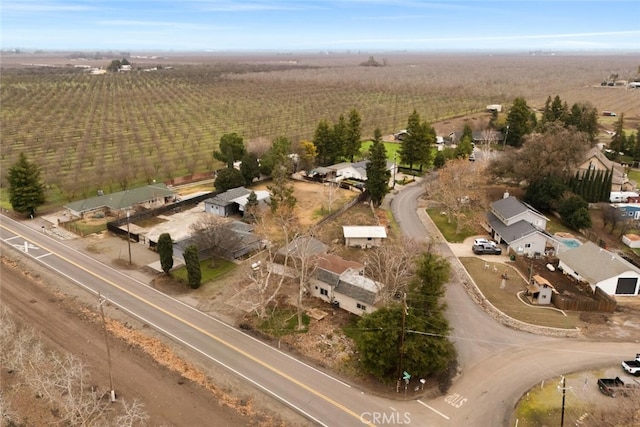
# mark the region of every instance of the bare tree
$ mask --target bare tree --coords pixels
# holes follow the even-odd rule
[[[303,304],[304,296],[309,293],[309,285],[310,279],[314,272],[317,266],[317,260],[315,246],[317,240],[313,238],[311,230],[295,237],[292,241],[296,246],[296,252],[290,258],[293,274],[297,281],[298,288],[297,291],[297,329],[300,330],[304,329],[303,316],[304,309]]]
[[[333,206],[337,198],[337,194],[339,190],[339,184],[330,181],[323,184],[323,193],[325,201],[327,205],[328,213],[331,214],[333,210]]]
[[[430,181],[425,184],[426,197],[431,200],[437,202],[439,207],[447,216],[448,222],[456,224],[456,233],[461,232],[464,227],[471,225],[475,220],[474,212],[476,207],[484,207],[486,203],[486,194],[478,190],[478,183],[484,175],[485,168],[483,162],[470,162],[463,159],[449,161],[439,173],[438,179]]]
[[[193,236],[194,243],[198,247],[200,251],[208,255],[214,256],[226,259],[233,259],[233,253],[240,248],[243,242],[241,234],[234,230],[231,222],[224,218],[209,214],[200,216],[202,217],[190,226]]]
[[[281,209],[274,215],[260,216],[256,227],[258,234],[263,235],[266,242],[266,235],[274,236],[272,240],[267,246],[260,259],[252,264],[248,276],[253,286],[244,289],[244,302],[248,304],[261,320],[267,317],[267,309],[277,298],[288,276],[293,276],[289,270],[290,254],[287,250],[278,252],[280,248],[286,248],[291,241],[291,236],[295,235],[298,225],[296,217],[291,209]]]
[[[271,149],[272,144],[270,139],[263,137],[256,137],[258,138],[251,139],[246,142],[246,151],[255,155],[260,159]]]
[[[149,418],[149,416],[144,410],[144,404],[135,399],[131,404],[123,400],[122,402],[123,414],[116,418],[116,425],[120,427],[125,427],[142,426],[146,425]]]
[[[543,133],[532,134],[527,136],[521,149],[505,151],[504,155],[494,160],[491,165],[492,172],[499,176],[509,176],[518,181],[532,182],[541,177],[554,176],[564,179],[572,175],[590,147],[590,142],[587,134],[577,131],[573,127],[565,128],[560,122],[554,122],[549,124]]]
[[[114,410],[106,396],[108,391],[101,392],[95,387],[89,385],[89,373],[84,363],[77,357],[69,353],[46,352],[42,343],[31,328],[21,329],[13,322],[7,309],[3,308],[0,312],[0,343],[2,347],[0,354],[0,361],[3,368],[9,368],[20,378],[25,387],[29,387],[36,395],[49,401],[58,413],[57,422],[66,425],[105,425],[109,423],[107,416]],[[123,421],[116,424],[127,426],[144,425],[148,417],[143,410],[143,405],[135,400],[132,405],[122,400],[123,414],[117,419]],[[5,421],[11,411],[4,398],[0,395],[0,411]]]
[[[399,292],[403,292],[407,284],[412,277],[416,256],[426,250],[425,245],[407,237],[403,237],[400,241],[386,244],[368,251],[365,260],[365,275],[384,286],[379,291],[385,303],[395,297]]]

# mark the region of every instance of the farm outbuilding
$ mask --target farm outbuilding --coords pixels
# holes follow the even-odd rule
[[[607,295],[630,296],[636,296],[640,294],[640,269],[619,256],[602,248],[591,242],[586,243],[568,251],[558,254],[559,268],[565,273],[579,282],[587,283],[595,293],[595,288],[601,288]]]
[[[387,235],[385,227],[381,226],[343,226],[343,232],[346,246],[351,247],[368,248],[380,246]]]

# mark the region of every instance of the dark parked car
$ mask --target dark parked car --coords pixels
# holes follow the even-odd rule
[[[472,249],[475,254],[480,255],[485,254],[489,254],[500,255],[502,252],[502,250],[499,246],[487,243],[483,243],[481,244],[473,245]]]

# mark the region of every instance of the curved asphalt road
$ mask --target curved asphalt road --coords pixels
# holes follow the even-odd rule
[[[450,416],[450,425],[506,426],[519,398],[536,383],[567,373],[610,365],[618,365],[623,358],[637,353],[640,349],[637,344],[624,343],[585,342],[572,339],[549,338],[511,329],[495,321],[477,306],[461,284],[460,280],[470,280],[461,264],[422,208],[418,211],[417,200],[424,192],[422,184],[418,182],[392,196],[390,209],[404,234],[420,241],[430,241],[436,251],[452,262],[452,280],[448,285],[445,298],[448,307],[446,315],[453,330],[451,340],[455,342],[462,375],[456,380],[446,396],[429,402],[431,407]],[[429,175],[424,179],[437,179],[436,175]],[[437,425],[444,425],[441,420]]]
[[[474,305],[460,285],[451,282],[446,296],[449,307],[448,313],[464,371],[446,396],[420,401],[393,401],[369,395],[291,357],[193,308],[163,294],[144,284],[24,224],[0,215],[0,239],[4,244],[27,253],[32,258],[95,294],[99,292],[114,304],[203,356],[223,366],[279,401],[298,411],[317,425],[335,426],[390,425],[442,426],[496,426],[505,425],[518,399],[526,390],[539,381],[567,372],[609,364],[618,364],[620,360],[638,351],[635,344],[615,344],[552,340],[508,329],[494,322]],[[416,217],[416,199],[422,190],[417,186],[411,186],[394,197],[392,208],[403,230],[413,237],[427,238],[424,227]],[[437,249],[447,256],[453,257],[445,243],[440,243]]]

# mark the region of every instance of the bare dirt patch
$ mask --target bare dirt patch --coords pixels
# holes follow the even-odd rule
[[[299,418],[285,410],[279,416],[265,408],[270,399],[251,389],[244,393],[238,381],[221,369],[202,370],[192,357],[186,363],[185,353],[175,344],[164,340],[147,327],[133,320],[113,307],[107,306],[105,310],[108,318],[107,325],[110,335],[114,385],[118,398],[130,401],[137,399],[144,403],[144,409],[150,416],[149,425],[210,425],[212,418],[220,426],[279,425],[302,422]],[[10,259],[3,255],[1,266],[2,285],[0,289],[3,306],[8,307],[18,323],[34,328],[49,349],[61,352],[67,351],[81,358],[88,366],[91,373],[91,383],[106,390],[109,384],[103,331],[97,315],[94,298],[31,262],[20,258]],[[44,425],[56,422],[56,409],[37,400],[35,393],[26,391],[16,376],[3,371],[2,391],[16,422],[26,425]],[[289,416],[298,421],[284,421],[283,416]]]

